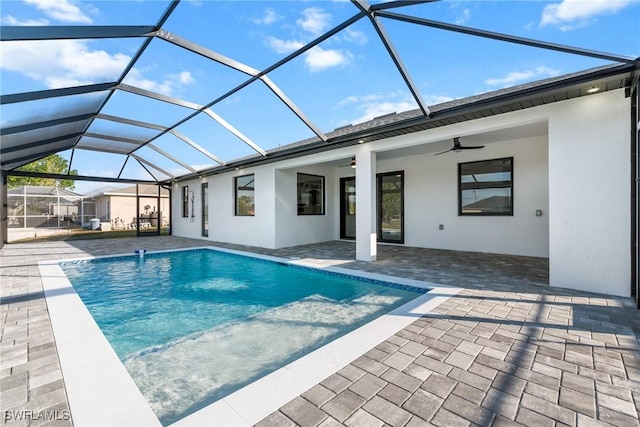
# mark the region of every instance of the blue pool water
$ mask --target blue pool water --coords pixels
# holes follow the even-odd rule
[[[336,338],[417,297],[422,290],[360,279],[205,249],[144,255],[143,260],[137,256],[118,257],[60,263],[61,267],[144,395],[162,422],[166,425],[277,369]]]

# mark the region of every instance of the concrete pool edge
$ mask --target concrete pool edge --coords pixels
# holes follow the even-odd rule
[[[39,266],[43,287],[57,349],[72,418],[75,425],[88,426],[162,426],[144,397],[65,275],[58,261],[40,261]]]
[[[186,250],[208,249],[281,263],[302,266],[356,277],[430,289],[431,291],[386,314],[222,399],[178,421],[173,425],[251,425],[259,421],[400,330],[461,290],[448,286],[331,266],[307,260],[289,259],[211,246],[193,248],[157,251],[151,253],[176,252]],[[43,285],[52,323],[73,420],[76,425],[160,425],[157,418],[64,274],[59,262],[131,256],[127,253],[95,257],[76,258],[68,260],[43,261],[39,263]]]

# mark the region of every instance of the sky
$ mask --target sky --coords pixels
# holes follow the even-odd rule
[[[361,19],[314,48],[270,72],[267,76],[320,131],[327,133],[339,127],[363,122],[378,116],[418,108],[415,101],[369,20]],[[494,90],[608,64],[603,60],[507,43],[381,18],[380,21],[427,106]],[[359,12],[349,1],[240,1],[182,0],[162,28],[168,32],[256,70],[264,70]],[[228,96],[220,97],[248,80],[250,76],[176,46],[156,37],[122,82],[127,85],[149,90],[202,106],[221,98],[210,110],[253,143],[266,150],[316,136],[259,80]],[[640,57],[640,1],[634,0],[490,1],[443,1],[392,9],[397,13],[550,42],[633,57]],[[141,38],[6,42],[0,45],[0,88],[2,95],[79,85],[116,81],[145,39]],[[3,26],[116,25],[155,25],[170,2],[164,1],[1,0],[0,21]],[[252,148],[209,116],[200,114],[175,128],[179,133],[225,162],[256,153]],[[101,113],[172,127],[195,110],[153,100],[124,91],[116,91]],[[96,108],[104,98],[101,94],[1,106],[0,119],[3,128],[31,120],[65,116]],[[149,173],[136,161],[124,155],[77,149],[60,152],[81,175],[150,179]],[[199,170],[216,164],[213,160],[169,133],[154,140],[151,145]],[[88,131],[146,141],[157,134],[154,130],[95,119]],[[163,171],[146,166],[159,179],[187,173],[187,169],[147,146],[135,153]],[[76,191],[89,195],[102,185],[96,183],[77,182]],[[85,138],[80,144],[92,148],[106,144],[101,138]],[[126,151],[130,143],[107,142]]]

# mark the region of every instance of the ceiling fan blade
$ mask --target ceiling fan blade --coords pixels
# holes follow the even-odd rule
[[[484,145],[482,146],[462,146],[458,148],[460,149],[480,149],[485,147]]]
[[[434,154],[437,155],[445,154],[446,153],[454,150],[454,148],[451,148],[451,149],[438,153]]]
[[[350,164],[338,166],[339,167],[350,167],[355,168],[356,166],[356,159],[354,155],[351,159],[351,160]]]

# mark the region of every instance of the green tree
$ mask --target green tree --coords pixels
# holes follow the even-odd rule
[[[69,165],[67,160],[57,154],[53,154],[18,168],[18,171],[57,174],[66,174]],[[64,188],[72,190],[75,188],[75,180],[69,179],[57,180],[53,178],[40,178],[16,176],[8,176],[8,184],[9,188],[13,188],[23,186],[47,186],[51,187],[56,186],[56,180],[60,188]],[[68,175],[78,175],[77,170],[71,170]]]

